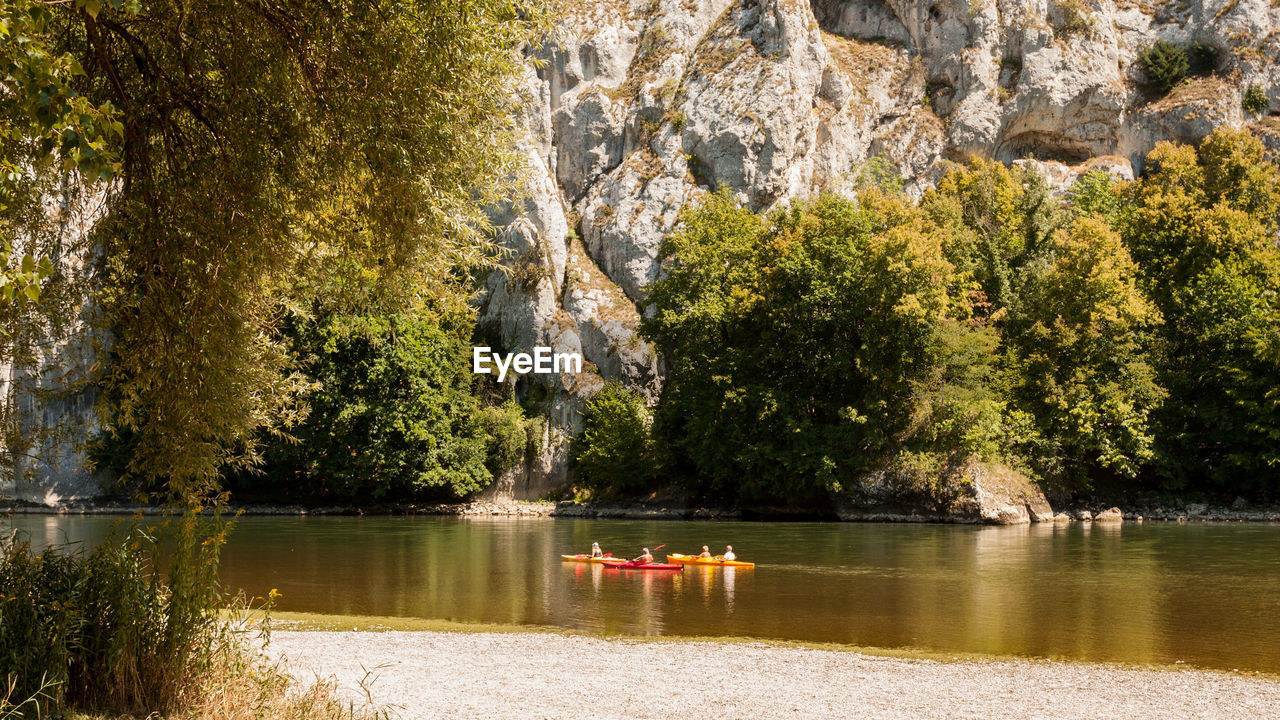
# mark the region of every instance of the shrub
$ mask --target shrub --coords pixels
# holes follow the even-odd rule
[[[584,431],[574,444],[573,453],[577,475],[583,485],[597,489],[632,492],[651,488],[657,480],[661,465],[657,446],[652,431],[652,416],[640,395],[615,381],[611,381],[587,401],[584,416]]]
[[[216,584],[217,557],[228,524],[218,519],[189,515],[177,520],[176,545],[166,544],[167,572],[161,572],[160,537],[133,525],[91,551],[64,545],[36,551],[16,533],[0,540],[0,720],[57,717],[181,717],[190,720],[261,720],[268,717],[301,720],[389,720],[390,714],[370,702],[354,704],[339,696],[335,680],[319,681],[308,687],[297,686],[281,663],[256,652],[250,641],[268,638],[269,613],[225,613],[226,599]]]
[[[1149,84],[1162,93],[1166,93],[1185,78],[1190,67],[1188,55],[1184,49],[1168,41],[1160,40],[1143,49],[1138,55],[1138,59]]]
[[[218,554],[227,525],[220,520],[188,515],[177,520],[176,547],[165,554],[173,558],[165,572],[157,537],[135,526],[117,535],[90,552],[69,547],[56,547],[37,552],[16,533],[0,542],[0,679],[11,702],[33,705],[36,717],[67,710],[118,714],[168,712],[191,701],[217,652],[231,640],[227,629],[217,622],[216,609],[223,604],[217,583]]]
[[[542,418],[526,418],[522,407],[514,401],[509,401],[499,406],[482,407],[477,414],[486,439],[486,466],[494,478],[535,455],[540,449]]]
[[[1268,109],[1270,104],[1266,93],[1262,87],[1256,84],[1252,84],[1245,91],[1242,98],[1242,107],[1245,111],[1254,115],[1263,115]]]
[[[1057,21],[1052,24],[1056,34],[1065,38],[1088,33],[1093,26],[1089,16],[1089,11],[1079,0],[1062,0],[1055,5]]]

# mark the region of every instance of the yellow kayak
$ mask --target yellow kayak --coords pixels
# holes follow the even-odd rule
[[[666,557],[668,563],[688,565],[732,567],[740,567],[753,568],[756,563],[733,560],[725,560],[721,557],[705,558],[680,554],[669,554]]]
[[[607,555],[600,557],[594,557],[584,554],[577,554],[573,555],[563,554],[561,556],[564,561],[574,562],[597,563],[601,563],[607,561],[615,561],[626,560],[626,558],[617,558]]]

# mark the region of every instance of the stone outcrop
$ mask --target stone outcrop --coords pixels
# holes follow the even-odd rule
[[[838,518],[846,521],[941,522],[1000,525],[1012,525],[1055,521],[1053,511],[1043,493],[1022,474],[1010,468],[990,463],[969,462],[948,472],[942,481],[921,483],[918,479],[902,477],[883,471],[871,473],[860,479],[855,490],[837,509]]]
[[[1093,522],[1097,523],[1108,522],[1122,522],[1124,519],[1123,512],[1117,507],[1113,507],[1099,512],[1093,516]]]
[[[1265,89],[1272,113],[1280,113],[1280,13],[1271,0],[1054,0],[692,0],[569,0],[546,44],[529,52],[540,64],[525,86],[532,182],[526,203],[503,214],[510,272],[493,274],[481,310],[508,350],[526,350],[534,344],[581,349],[593,375],[570,388],[561,377],[544,383],[560,409],[565,438],[575,429],[577,400],[617,378],[654,401],[662,390],[662,362],[637,333],[648,286],[661,273],[658,256],[661,239],[678,224],[680,207],[722,190],[757,210],[821,191],[848,192],[856,187],[860,169],[872,158],[899,171],[909,193],[920,194],[952,163],[974,155],[1034,166],[1061,192],[1088,170],[1101,169],[1127,180],[1139,172],[1146,153],[1160,140],[1195,142],[1219,126],[1249,126],[1280,148],[1279,118],[1249,119],[1241,108],[1241,91],[1252,84]],[[1160,98],[1149,92],[1137,57],[1142,48],[1159,39],[1208,48],[1212,67]],[[1012,512],[1019,517],[1049,517],[1047,506]]]

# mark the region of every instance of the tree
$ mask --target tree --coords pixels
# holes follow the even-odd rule
[[[598,392],[587,400],[583,416],[584,426],[582,434],[574,440],[573,455],[577,477],[584,486],[607,491],[634,493],[652,489],[663,469],[659,449],[652,431],[653,417],[642,398],[616,381],[610,381]]]
[[[1103,218],[1110,225],[1114,225],[1120,216],[1122,209],[1122,198],[1118,192],[1115,178],[1104,170],[1091,170],[1080,176],[1070,189],[1069,194],[1071,212],[1076,216],[1097,216]]]
[[[485,406],[473,390],[469,362],[473,314],[465,307],[424,306],[412,312],[388,316],[324,315],[315,320],[295,316],[290,323],[291,352],[299,358],[299,369],[310,388],[301,396],[310,409],[299,425],[267,446],[263,477],[241,476],[237,483],[246,490],[259,490],[264,484],[280,495],[365,501],[392,498],[457,500],[488,486],[496,476],[524,459],[529,435],[521,409],[513,402]]]
[[[482,206],[503,196],[519,164],[511,142],[517,100],[510,90],[525,70],[520,48],[543,30],[546,10],[539,1],[457,0],[447,3],[381,0],[212,2],[201,5],[92,0],[58,3],[29,0],[4,4],[7,27],[26,10],[56,59],[47,75],[15,75],[16,99],[38,96],[46,85],[58,89],[60,113],[23,132],[30,138],[62,137],[58,151],[87,175],[120,175],[108,215],[92,238],[106,259],[98,303],[118,340],[105,380],[109,427],[137,437],[128,472],[143,477],[166,476],[177,496],[201,495],[224,467],[245,468],[257,462],[256,433],[290,411],[302,389],[276,327],[300,293],[315,292],[337,268],[358,268],[351,280],[333,285],[350,293],[353,305],[403,306],[426,278],[443,282],[457,269],[483,261],[488,244]],[[83,166],[88,150],[102,153],[109,162]]]
[[[1038,255],[1064,219],[1057,201],[1053,199],[1043,178],[1032,169],[1008,169],[998,162],[975,158],[966,166],[953,168],[921,200],[921,206],[933,221],[948,228],[945,244],[946,256],[959,273],[976,281],[992,314],[1008,306],[1017,294],[1021,267]]]
[[[1266,160],[1260,143],[1243,131],[1217,130],[1198,149],[1161,142],[1147,157],[1148,173],[1125,194],[1129,209],[1122,220],[1122,235],[1139,268],[1139,283],[1163,314],[1158,375],[1171,394],[1159,417],[1164,429],[1161,470],[1173,487],[1210,486],[1238,492],[1275,493],[1280,473],[1280,331],[1280,170]]]
[[[1023,440],[1023,454],[1043,477],[1070,485],[1085,485],[1096,470],[1132,479],[1154,456],[1154,428],[1151,416],[1165,395],[1148,360],[1148,339],[1160,320],[1159,313],[1136,286],[1137,269],[1117,234],[1099,217],[1082,217],[1055,234],[1047,249],[1047,261],[1031,266],[1022,292],[1006,324],[1005,362],[1011,405],[1032,417],[1036,433]]]
[[[885,467],[903,452],[934,451],[954,460],[981,448],[984,439],[965,436],[983,425],[957,421],[971,404],[952,401],[964,385],[961,371],[971,363],[951,361],[950,353],[991,351],[974,337],[981,329],[968,323],[968,306],[950,293],[954,271],[943,255],[943,233],[903,197],[887,197],[871,189],[856,203],[830,196],[789,207],[764,217],[737,207],[728,195],[719,194],[688,214],[683,228],[665,241],[661,252],[668,272],[650,291],[655,313],[643,330],[665,350],[671,367],[658,418],[710,490],[739,498],[815,502],[854,485],[862,472]]]

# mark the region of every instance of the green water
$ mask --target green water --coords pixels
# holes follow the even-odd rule
[[[1280,525],[1043,525],[1006,528],[891,524],[742,523],[527,519],[271,517],[241,519],[224,553],[224,581],[256,595],[278,587],[281,610],[563,626],[598,633],[746,636],[889,647],[1129,662],[1183,662],[1198,666],[1280,672]],[[691,568],[682,573],[628,572],[560,561],[559,553],[586,552],[594,539],[610,552],[637,554],[642,546],[668,545],[657,555],[733,545],[740,559],[757,561],[755,570]],[[114,521],[104,518],[23,516],[6,521],[28,531],[37,542],[99,539]]]

